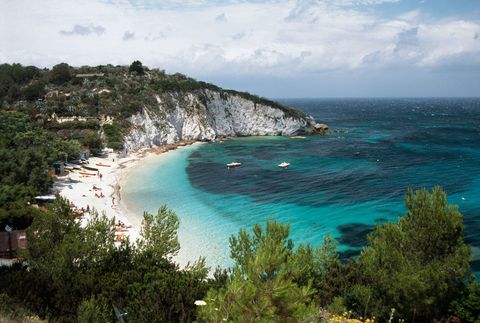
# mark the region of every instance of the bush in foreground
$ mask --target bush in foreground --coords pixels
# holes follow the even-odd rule
[[[470,249],[464,242],[462,216],[457,206],[447,206],[446,193],[437,187],[430,192],[424,189],[416,191],[409,190],[405,198],[408,213],[398,221],[380,225],[369,236],[369,245],[364,248],[358,260],[344,264],[338,263],[338,257],[328,240],[318,249],[300,245],[295,250],[292,241],[288,239],[289,226],[269,220],[264,231],[259,225],[255,226],[251,236],[242,229],[237,237],[232,237],[230,241],[232,258],[235,262],[233,273],[227,280],[225,287],[210,290],[205,300],[206,305],[201,308],[199,316],[204,322],[239,321],[266,321],[279,322],[317,320],[347,311],[354,317],[375,317],[381,321],[395,320],[420,321],[424,322],[446,319],[452,314],[469,322],[476,322],[479,318],[480,307],[474,309],[478,302],[478,285],[474,282],[467,284],[466,279],[469,271]],[[328,308],[325,312],[320,308]]]
[[[414,192],[410,188],[405,199],[407,214],[396,223],[388,223],[378,227],[369,237],[370,246],[364,249],[359,260],[362,271],[362,279],[364,283],[358,285],[352,290],[351,297],[356,303],[356,309],[382,317],[387,317],[393,307],[399,316],[406,319],[426,321],[448,317],[448,306],[457,295],[459,289],[469,270],[470,248],[464,243],[463,230],[463,218],[457,206],[448,206],[445,193],[438,186],[430,192],[424,189]]]
[[[358,259],[345,263],[340,263],[333,239],[326,238],[319,248],[303,245],[295,246],[289,238],[289,225],[268,220],[264,227],[256,224],[251,233],[243,230],[230,239],[231,255],[235,263],[232,272],[217,271],[213,279],[207,279],[205,266],[202,260],[185,269],[180,269],[171,259],[180,250],[177,237],[178,221],[176,215],[165,207],[161,207],[156,215],[145,213],[141,239],[134,244],[124,240],[118,247],[114,243],[113,221],[97,215],[84,227],[74,220],[67,202],[60,199],[49,212],[36,216],[29,232],[29,246],[23,264],[8,268],[0,267],[0,293],[6,294],[12,303],[51,321],[72,322],[100,322],[117,320],[113,309],[128,312],[127,319],[132,322],[223,322],[300,322],[309,321],[330,322],[389,321],[425,322],[447,320],[451,315],[465,322],[480,322],[480,288],[475,280],[468,281],[470,250],[463,240],[462,216],[456,206],[447,206],[445,193],[439,188],[431,190],[408,191],[406,198],[407,214],[398,221],[378,226],[369,237],[369,242]],[[201,306],[197,312],[194,302],[202,299]]]
[[[126,240],[117,247],[114,242],[114,222],[102,216],[95,216],[84,228],[73,218],[67,201],[59,200],[50,211],[35,219],[28,233],[29,242],[27,251],[23,256],[23,266],[19,265],[11,268],[1,268],[0,277],[0,290],[42,317],[53,321],[74,322],[81,319],[90,322],[115,321],[114,306],[128,313],[127,319],[132,322],[187,322],[195,319],[196,309],[193,301],[203,297],[208,288],[207,273],[202,260],[185,269],[181,269],[170,260],[178,250],[177,234],[178,222],[176,215],[165,207],[160,208],[157,214],[145,214],[141,238],[135,245]]]

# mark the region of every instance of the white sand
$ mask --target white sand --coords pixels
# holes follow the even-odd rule
[[[111,219],[115,218],[116,223],[120,220],[125,226],[126,230],[116,232],[116,235],[124,235],[128,236],[131,242],[135,242],[139,237],[142,218],[142,214],[135,214],[128,210],[128,206],[122,201],[120,191],[126,180],[130,169],[134,167],[139,167],[148,160],[153,159],[158,160],[160,154],[164,154],[177,146],[185,146],[184,142],[179,144],[155,149],[144,149],[122,158],[119,157],[117,153],[109,153],[106,158],[94,157],[89,158],[89,166],[97,168],[102,177],[96,175],[96,172],[84,169],[71,172],[64,176],[58,177],[54,184],[53,190],[69,200],[78,209],[94,209],[100,214],[105,214],[107,218]],[[90,218],[90,214],[86,211],[81,220],[84,224]],[[81,173],[95,174],[92,176],[86,175]],[[109,167],[97,165],[99,164],[109,165]],[[103,193],[103,198],[98,196]]]
[[[116,222],[121,221],[127,229],[123,232],[117,232],[118,235],[123,234],[128,236],[133,243],[139,236],[139,232],[141,221],[141,215],[130,214],[125,206],[121,202],[120,190],[121,190],[120,184],[128,169],[136,165],[146,154],[145,150],[120,159],[116,153],[111,153],[105,158],[94,157],[90,158],[88,166],[98,168],[100,175],[89,176],[81,173],[97,174],[96,172],[84,169],[71,172],[64,176],[58,177],[54,185],[54,190],[74,204],[77,209],[94,209],[100,214],[104,214],[110,219],[115,218]],[[83,223],[90,218],[90,214],[86,211],[81,219]],[[98,164],[110,165],[109,167],[97,165]],[[102,193],[104,197],[99,197]]]

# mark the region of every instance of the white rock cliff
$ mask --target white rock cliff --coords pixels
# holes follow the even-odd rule
[[[165,94],[161,97],[156,95],[158,106],[150,107],[144,107],[142,111],[130,118],[132,127],[124,142],[125,151],[134,151],[144,147],[158,146],[164,144],[172,144],[182,140],[212,141],[219,137],[229,136],[288,135],[307,133],[315,131],[315,122],[311,116],[293,115],[278,108],[257,103],[233,94],[227,94],[208,90],[200,92],[184,94]]]

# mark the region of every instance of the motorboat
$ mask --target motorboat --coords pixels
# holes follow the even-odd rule
[[[278,166],[282,168],[286,168],[290,166],[290,163],[284,162],[283,162],[278,165]]]
[[[226,164],[228,168],[238,167],[242,165],[241,164],[240,162],[232,162],[227,164]]]

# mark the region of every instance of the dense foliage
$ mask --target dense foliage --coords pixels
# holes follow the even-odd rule
[[[0,229],[4,228],[7,224],[15,228],[24,228],[31,223],[33,216],[39,212],[28,205],[33,196],[48,192],[53,181],[49,171],[55,161],[67,158],[78,158],[80,147],[77,141],[66,141],[58,140],[55,136],[39,127],[27,116],[21,113],[0,111]]]
[[[26,85],[33,79],[39,76],[40,70],[34,66],[30,66],[24,67],[20,64],[2,64],[0,67],[0,102],[4,100],[8,102],[12,102],[22,97],[22,91],[21,87]],[[27,91],[28,93],[31,89]]]
[[[346,312],[353,317],[374,318],[380,321],[394,321],[425,322],[446,319],[453,315],[467,322],[480,322],[479,286],[475,280],[468,281],[470,248],[464,243],[462,217],[456,206],[447,206],[445,193],[437,186],[431,193],[423,189],[415,192],[409,190],[406,196],[407,214],[396,223],[390,222],[384,225],[379,225],[369,237],[369,242],[358,259],[344,264],[340,263],[329,238],[317,250],[301,245],[294,249],[292,241],[288,240],[288,226],[274,221],[267,222],[265,230],[255,225],[252,236],[241,230],[238,236],[231,239],[231,255],[235,263],[233,273],[227,280],[225,287],[210,290],[205,298],[206,304],[200,311],[200,320],[207,322],[236,321],[241,322],[298,322],[333,319],[332,315]]]
[[[304,278],[308,266],[312,265],[312,249],[301,246],[295,251],[293,241],[288,240],[289,226],[272,221],[268,221],[264,232],[259,224],[253,228],[253,235],[249,235],[246,231],[241,230],[238,237],[232,237],[230,242],[232,258],[235,262],[233,274],[227,281],[226,287],[210,291],[206,298],[208,304],[201,309],[201,320],[206,322],[237,321],[250,322],[256,321],[289,322],[299,322],[315,316],[316,309],[314,305],[312,296],[314,292],[311,281]]]
[[[202,322],[294,322],[317,321],[343,322],[349,317],[381,321],[425,322],[456,317],[465,322],[478,322],[480,318],[480,288],[474,278],[468,278],[469,249],[463,242],[462,217],[455,206],[447,206],[444,192],[437,188],[430,192],[425,190],[409,191],[406,197],[408,213],[397,222],[378,226],[369,237],[369,242],[358,259],[345,263],[340,262],[333,240],[327,237],[319,248],[306,245],[295,246],[289,238],[289,225],[268,220],[264,227],[256,224],[251,234],[244,230],[230,239],[231,255],[235,263],[231,273],[217,271],[210,280],[202,259],[190,267],[181,270],[171,259],[179,250],[177,234],[179,224],[176,215],[165,207],[161,207],[156,215],[145,213],[140,239],[134,244],[127,240],[115,244],[113,221],[96,215],[84,226],[74,219],[67,201],[59,199],[53,207],[35,218],[28,231],[29,247],[22,255],[23,262],[12,267],[0,267],[0,295],[16,308],[15,312],[3,310],[8,313],[17,313],[20,303],[26,313],[32,313],[53,321],[106,322],[116,320],[114,308],[127,313],[127,320],[135,322],[187,322],[195,320]],[[205,303],[197,309],[194,303],[202,298]]]
[[[64,63],[61,63],[54,66],[53,66],[51,71],[49,74],[49,80],[53,83],[60,85],[65,83],[71,80],[73,76],[71,71],[72,69],[68,64]]]
[[[130,73],[134,72],[138,74],[139,75],[143,75],[145,72],[142,63],[139,61],[137,60],[133,62],[132,63],[129,67],[129,71]]]
[[[420,190],[415,193],[409,189],[406,199],[407,215],[401,218],[398,223],[388,223],[377,228],[369,237],[370,247],[365,249],[360,256],[359,262],[362,269],[362,284],[355,286],[363,295],[356,295],[356,308],[384,317],[388,315],[391,308],[395,308],[401,317],[424,321],[444,317],[450,303],[457,295],[458,289],[469,270],[470,248],[464,244],[462,216],[457,206],[447,206],[446,195],[438,186],[431,193],[425,190]]]
[[[113,220],[94,215],[84,228],[74,218],[70,211],[68,201],[58,200],[51,210],[37,217],[28,231],[29,247],[23,255],[24,264],[9,268],[0,268],[0,285],[3,292],[16,301],[20,301],[27,307],[42,317],[57,321],[72,322],[78,320],[84,322],[106,322],[115,321],[114,306],[128,313],[128,322],[183,322],[192,321],[195,317],[195,300],[203,297],[209,285],[202,259],[186,269],[181,270],[170,259],[179,249],[177,235],[178,221],[175,214],[162,206],[156,215],[145,213],[141,238],[135,245],[126,240],[115,246]]]
[[[287,107],[278,103],[248,93],[231,90],[225,90],[215,85],[193,79],[179,73],[170,75],[161,70],[147,68],[139,61],[134,61],[129,67],[108,65],[74,68],[64,63],[57,64],[50,70],[46,69],[41,70],[32,66],[25,67],[19,64],[6,64],[0,65],[0,103],[3,109],[8,109],[50,116],[54,113],[59,117],[87,117],[98,118],[104,115],[114,117],[124,127],[128,125],[124,119],[139,111],[145,106],[152,106],[156,104],[155,95],[161,97],[167,94],[178,94],[186,92],[195,92],[204,97],[204,105],[209,98],[203,92],[209,90],[217,92],[224,96],[229,94],[239,96],[252,101],[256,104],[263,104],[278,108],[290,116],[298,118],[305,117],[304,113]]]
[[[115,124],[108,125],[104,125],[103,130],[104,128],[104,133],[106,138],[107,144],[108,147],[114,149],[118,150],[123,148],[123,134],[121,128],[118,124],[114,123]]]

